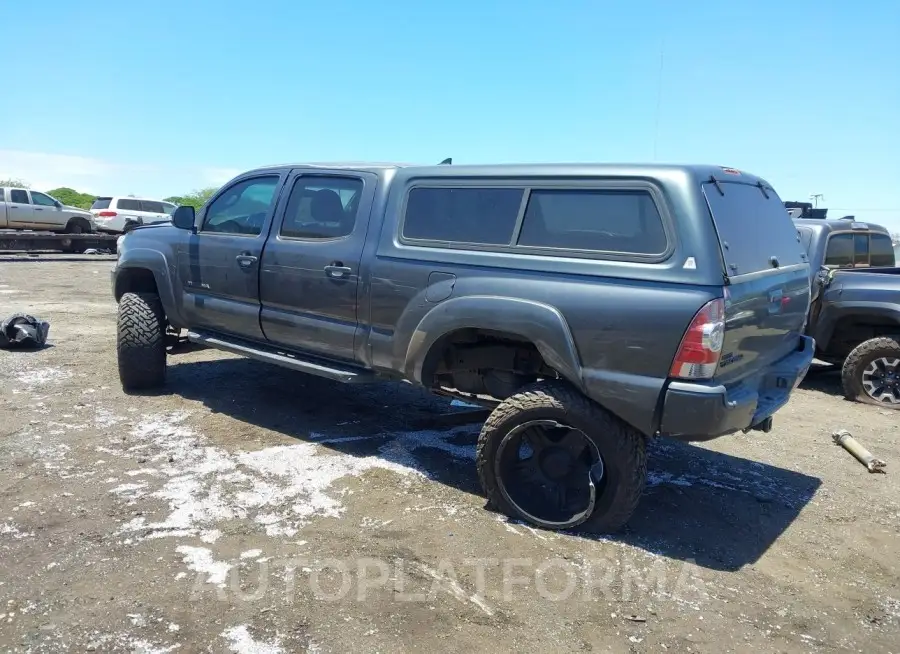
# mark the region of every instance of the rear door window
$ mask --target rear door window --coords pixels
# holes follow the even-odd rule
[[[91,210],[104,210],[109,208],[112,198],[98,198],[94,200],[91,206]]]
[[[347,177],[333,177],[301,176],[296,179],[285,212],[285,216],[279,232],[281,236],[289,238],[312,239],[331,239],[340,238],[351,234],[356,224],[359,201],[363,191],[363,181],[357,178]]]
[[[27,192],[25,190],[15,189],[11,189],[10,194],[10,201],[13,203],[29,205],[30,203]]]
[[[719,179],[717,183],[705,182],[703,188],[718,234],[726,267],[726,272],[730,277],[804,263],[805,254],[799,240],[797,230],[778,195],[770,188]]]
[[[125,211],[142,211],[140,201],[135,199],[122,198],[117,201],[117,209]]]
[[[146,212],[153,213],[159,213],[157,214],[165,213],[162,203],[158,201],[151,201],[143,200],[141,202],[142,210]]]
[[[649,255],[664,253],[668,245],[661,217],[650,193],[642,190],[546,189],[535,189],[531,191],[517,245],[559,249]]]

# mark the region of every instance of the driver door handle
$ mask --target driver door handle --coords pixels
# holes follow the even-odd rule
[[[239,266],[243,268],[248,268],[254,264],[258,261],[258,257],[252,255],[248,253],[242,253],[236,257]]]
[[[349,276],[352,272],[351,267],[343,266],[342,262],[333,262],[333,263],[324,267],[324,270],[327,276],[336,279],[342,279]]]

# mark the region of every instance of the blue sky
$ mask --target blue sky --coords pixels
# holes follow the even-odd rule
[[[41,188],[65,184],[88,192],[166,196],[225,181],[237,171],[272,162],[350,159],[433,163],[451,155],[458,163],[591,161],[715,163],[743,168],[770,179],[783,199],[806,200],[811,193],[824,193],[823,207],[900,229],[900,3],[882,0],[865,3],[778,2],[724,3],[468,0],[438,3],[391,1],[144,2],[44,0],[18,3],[0,41],[0,57],[9,73],[0,104],[0,177],[18,176]]]

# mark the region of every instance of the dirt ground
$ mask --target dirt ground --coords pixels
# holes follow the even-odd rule
[[[349,388],[204,349],[172,355],[167,388],[154,396],[126,396],[118,384],[115,357],[115,307],[109,288],[110,257],[0,256],[0,317],[22,309],[51,321],[50,346],[36,353],[0,351],[0,648],[14,652],[409,652],[660,652],[900,652],[900,495],[900,412],[845,402],[833,373],[814,373],[776,418],[773,432],[731,436],[700,446],[663,441],[652,443],[648,489],[627,531],[611,539],[537,531],[486,510],[472,463],[479,424],[459,425],[450,404],[401,383]],[[830,440],[835,429],[847,429],[888,465],[887,475],[872,475]]]

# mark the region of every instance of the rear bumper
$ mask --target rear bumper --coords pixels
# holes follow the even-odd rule
[[[770,366],[761,377],[754,378],[752,382],[745,381],[732,389],[721,385],[707,386],[696,383],[676,381],[671,382],[666,391],[660,427],[660,434],[690,441],[702,441],[748,429],[765,429],[771,425],[771,418],[789,399],[792,392],[805,376],[814,357],[815,343],[811,338],[802,335],[799,349]]]

